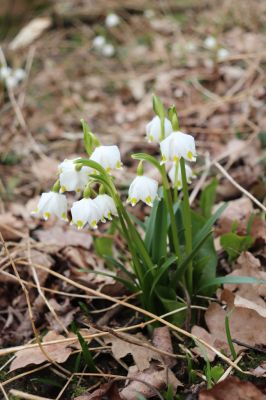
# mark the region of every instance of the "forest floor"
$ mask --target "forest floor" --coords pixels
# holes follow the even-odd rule
[[[156,156],[158,148],[145,140],[145,126],[152,116],[152,94],[156,93],[167,106],[175,104],[182,130],[195,136],[200,161],[195,168],[196,178],[191,186],[191,203],[198,210],[200,192],[215,176],[218,180],[215,204],[229,200],[229,205],[215,227],[215,247],[217,252],[219,275],[241,275],[266,280],[265,166],[266,128],[266,49],[266,4],[264,0],[206,1],[114,1],[80,2],[59,0],[46,6],[20,10],[9,16],[10,25],[2,32],[1,61],[13,68],[25,68],[27,75],[22,83],[9,90],[1,83],[0,90],[0,352],[0,399],[134,399],[133,390],[138,390],[144,398],[183,399],[266,399],[266,288],[258,284],[226,285],[211,298],[206,299],[193,324],[184,328],[218,349],[227,347],[224,320],[226,313],[224,304],[235,309],[230,326],[238,357],[233,362],[229,351],[225,353],[231,364],[209,352],[210,365],[192,340],[162,326],[152,335],[145,316],[118,303],[122,299],[138,306],[121,284],[109,277],[89,273],[92,269],[108,270],[97,248],[96,239],[102,235],[110,239],[104,228],[94,232],[79,231],[54,220],[42,221],[31,216],[42,191],[48,191],[55,180],[58,163],[65,159],[84,155],[83,136],[80,119],[85,118],[103,143],[119,145],[125,168],[116,175],[122,195],[126,194],[130,182],[135,175],[136,164],[130,157],[131,153],[146,151]],[[240,236],[252,236],[252,243],[231,257],[220,243],[220,237],[234,230]],[[34,41],[32,27],[29,43],[12,39],[23,27],[39,16],[45,19],[45,27]],[[79,359],[81,350],[71,326],[73,320],[89,345],[94,361]],[[105,56],[92,45],[96,35],[104,35],[115,51],[111,57]],[[112,252],[117,258],[121,252],[127,252],[126,245],[118,233],[111,237],[113,243]],[[120,23],[115,27],[106,27],[105,18],[110,11],[120,16]],[[137,206],[133,213],[142,220],[148,212],[147,207]],[[213,387],[210,392],[206,391],[206,375],[211,376]],[[215,48],[208,48],[206,37],[216,39]],[[137,375],[138,380],[124,381],[128,373]],[[54,344],[39,347],[40,337]],[[118,300],[114,303],[101,297],[102,293]],[[176,395],[171,394],[171,386],[176,389]],[[128,334],[118,333],[126,327]],[[99,294],[92,296],[90,289]]]

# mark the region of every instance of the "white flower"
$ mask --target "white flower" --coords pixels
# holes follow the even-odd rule
[[[147,204],[147,205],[152,206],[153,202],[157,196],[158,186],[158,182],[155,180],[146,176],[141,175],[143,176],[138,176],[134,179],[129,188],[129,195],[127,201],[128,203],[129,201],[133,207],[140,200]]]
[[[91,169],[88,167],[84,166],[79,170],[77,170],[77,164],[73,162],[78,159],[71,160],[65,159],[59,166],[59,181],[60,179],[61,192],[70,191],[74,191],[78,192],[84,189],[88,182]]]
[[[80,200],[73,203],[73,205],[71,209],[72,218],[72,222],[76,225],[77,225],[78,229],[81,229],[87,224],[94,229],[96,229],[98,221],[101,219],[101,213],[95,201],[95,200],[88,198],[84,198]]]
[[[46,221],[51,215],[55,215],[59,218],[61,218],[65,220],[67,220],[67,201],[66,197],[62,194],[55,192],[51,191],[46,193],[42,193],[42,194],[37,207],[33,212],[33,214],[41,214]]]
[[[10,67],[4,66],[0,68],[0,78],[4,80],[6,80],[10,75],[11,77],[12,69]]]
[[[149,142],[159,142],[162,138],[161,121],[159,117],[160,116],[155,116],[146,126],[146,134]],[[169,136],[171,132],[173,132],[172,124],[171,123],[169,119],[165,118],[164,121],[164,131],[165,137]]]
[[[112,57],[114,54],[115,53],[115,49],[113,45],[111,44],[105,44],[102,48],[102,54],[107,57]]]
[[[102,49],[106,42],[106,40],[104,36],[99,36],[101,35],[97,36],[93,39],[93,43],[92,43],[94,48],[98,49]]]
[[[190,43],[189,41],[186,45],[186,48],[188,52],[194,52],[197,48],[196,44],[195,43],[190,41]]]
[[[18,85],[18,81],[16,77],[12,75],[10,76],[8,76],[5,81],[7,87],[12,89],[16,87]]]
[[[18,81],[21,81],[25,79],[26,75],[26,73],[24,69],[19,68],[19,69],[14,70],[13,75]]]
[[[162,156],[162,163],[165,163],[167,161],[178,162],[181,157],[188,161],[196,161],[196,155],[195,142],[193,136],[183,133],[180,131],[175,131],[169,136],[160,143],[161,152]]]
[[[100,211],[101,216],[101,220],[109,219],[111,220],[112,219],[112,215],[117,216],[117,210],[114,201],[111,196],[110,196],[106,194],[99,194],[94,200],[94,201],[99,209]]]
[[[229,53],[230,54],[228,50],[224,48],[220,48],[217,53],[217,57],[219,61],[222,61],[229,57]]]
[[[208,36],[205,40],[204,42],[204,46],[209,49],[213,49],[217,46],[217,42],[216,38],[212,36]]]
[[[110,173],[111,169],[116,169],[114,168],[120,169],[122,165],[121,160],[120,152],[117,146],[115,145],[111,145],[109,146],[102,146],[96,147],[92,154],[90,158],[90,160],[94,161],[98,163]]]
[[[176,164],[174,163],[168,173],[170,179],[174,186],[180,189],[183,187],[182,180],[181,168],[180,164]],[[185,167],[187,183],[191,184],[191,178],[195,177],[190,166],[186,164],[185,163]]]
[[[115,26],[119,25],[120,21],[120,19],[118,15],[113,13],[112,13],[108,15],[107,16],[105,22],[106,26],[109,28],[115,27]]]

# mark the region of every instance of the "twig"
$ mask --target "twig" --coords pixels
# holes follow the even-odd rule
[[[242,346],[255,351],[258,352],[260,352],[266,354],[266,350],[258,347],[256,346],[252,346],[248,344],[243,342],[236,339],[232,339],[232,343],[233,342],[238,345]]]
[[[19,397],[20,399],[31,400],[54,400],[50,398],[42,397],[38,396],[23,392],[19,390],[13,389],[11,389],[10,392],[11,395]]]
[[[233,186],[234,186],[241,192],[255,203],[258,207],[262,209],[262,211],[266,212],[266,207],[250,193],[234,180],[230,174],[217,162],[214,162],[215,167],[231,182]]]

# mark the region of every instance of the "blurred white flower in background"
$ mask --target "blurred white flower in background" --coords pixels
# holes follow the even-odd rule
[[[150,9],[148,9],[144,11],[144,15],[147,19],[151,19],[155,17],[155,14],[154,10]]]
[[[14,88],[21,82],[26,78],[26,74],[25,70],[20,68],[18,69],[13,69],[7,66],[4,66],[0,68],[0,79],[4,82],[7,87],[12,89]]]
[[[111,14],[108,14],[105,20],[105,23],[108,28],[111,28],[119,25],[120,23],[120,17],[118,15],[114,13],[109,13]]]
[[[213,36],[208,36],[204,41],[204,46],[209,49],[215,49],[217,45],[217,41],[215,37]]]
[[[102,54],[107,57],[112,57],[114,55],[115,51],[115,49],[113,45],[108,43],[106,44],[102,47]]]
[[[94,48],[99,50],[103,48],[103,47],[106,43],[106,40],[104,36],[99,35],[94,38],[92,43]]]
[[[230,54],[230,53],[227,49],[223,48],[220,48],[217,53],[217,57],[219,61],[222,61],[228,58]]]
[[[189,41],[186,45],[186,48],[188,52],[194,52],[197,48],[196,44],[193,42]]]

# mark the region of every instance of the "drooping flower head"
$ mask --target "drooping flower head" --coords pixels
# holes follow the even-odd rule
[[[155,200],[157,196],[158,186],[158,182],[155,180],[146,176],[142,175],[141,176],[137,176],[132,182],[129,188],[129,193],[128,197],[127,202],[131,203],[132,206],[135,206],[138,201],[140,200],[147,204],[147,205],[151,206],[153,205],[153,201]]]
[[[120,169],[122,166],[120,153],[119,148],[115,145],[112,145],[108,146],[102,146],[96,147],[92,154],[90,158],[90,160],[94,161],[101,165],[107,172],[109,172],[113,169]]]
[[[84,198],[80,200],[73,203],[73,205],[71,209],[72,218],[72,222],[79,228],[77,229],[82,229],[87,223],[91,228],[95,229],[97,228],[97,224],[101,218],[101,212],[97,204],[94,199],[86,198]]]
[[[159,116],[155,116],[146,126],[146,134],[149,142],[159,142],[162,140],[163,136],[161,122]],[[173,130],[172,125],[169,119],[165,118],[164,119],[164,136],[165,138],[169,136]]]
[[[41,215],[46,221],[51,215],[54,215],[64,220],[67,220],[67,201],[66,197],[62,194],[52,191],[48,192],[42,194],[37,207],[33,212],[33,214],[37,214]]]
[[[182,181],[181,166],[175,163],[174,163],[170,169],[168,173],[168,175],[170,179],[173,184],[173,186],[179,188],[177,189],[182,189],[183,185]],[[185,164],[186,177],[187,183],[191,184],[191,180],[194,176],[193,172],[191,168],[188,164]]]
[[[92,43],[94,48],[99,50],[102,49],[105,44],[106,44],[106,40],[104,36],[99,35],[94,38]]]
[[[196,156],[195,141],[193,136],[183,133],[180,131],[173,132],[165,139],[160,143],[160,147],[162,156],[162,163],[169,161],[175,162],[175,163],[179,161],[181,157],[188,161],[196,161]]]
[[[120,21],[120,19],[118,15],[113,13],[109,13],[111,14],[108,14],[106,18],[105,23],[108,28],[111,28],[116,26],[119,25]]]
[[[114,201],[112,197],[106,194],[99,194],[94,200],[97,206],[100,211],[101,216],[101,220],[109,219],[110,220],[112,219],[112,215],[115,216],[117,216],[118,215],[116,207]]]
[[[83,166],[80,168],[75,162],[79,158],[71,160],[65,159],[59,166],[59,176],[61,188],[61,192],[70,191],[74,191],[79,192],[84,189],[88,182],[91,170],[89,167]]]

